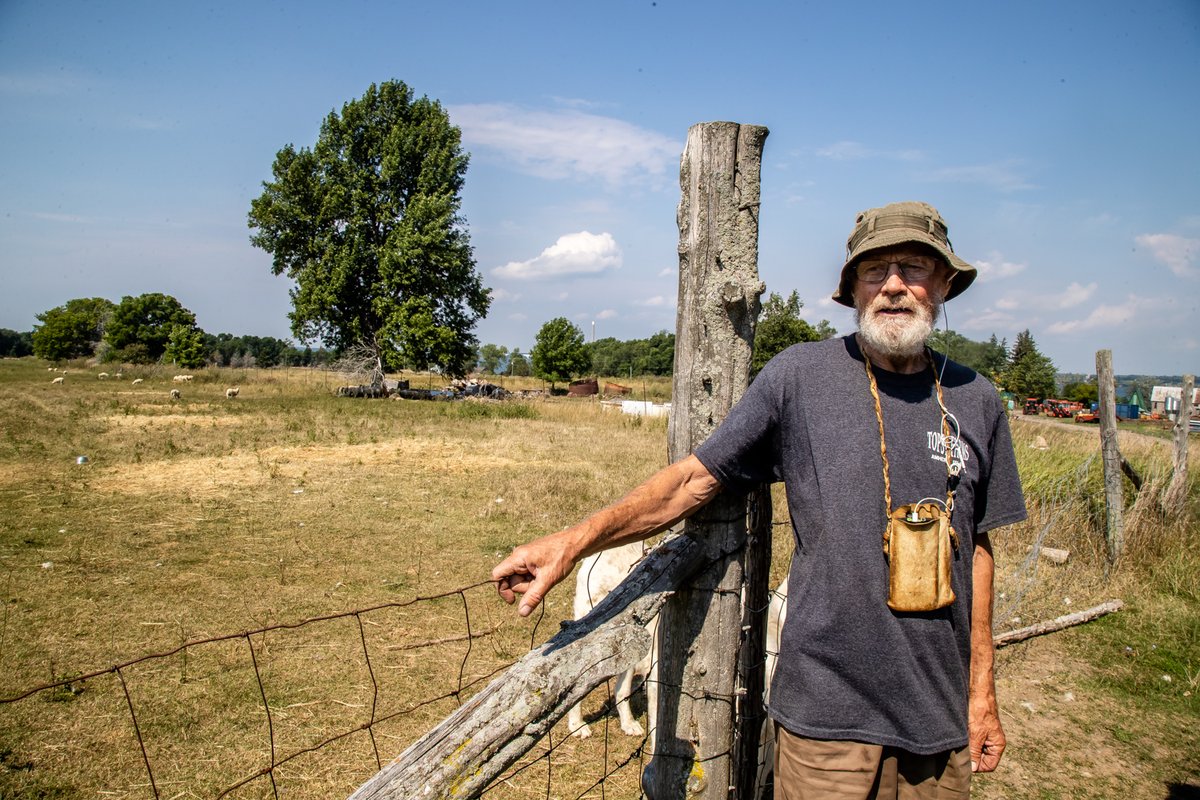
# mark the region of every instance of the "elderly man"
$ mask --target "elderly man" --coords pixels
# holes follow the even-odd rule
[[[769,710],[777,730],[776,797],[785,798],[968,797],[971,772],[995,770],[1005,746],[994,687],[991,623],[994,567],[988,531],[1024,519],[1025,510],[1004,408],[994,387],[972,371],[935,354],[926,345],[943,303],[968,288],[977,271],[953,252],[944,219],[928,204],[902,201],[858,214],[834,299],[857,310],[858,333],[843,338],[791,347],[770,361],[720,427],[693,454],[657,473],[621,500],[572,527],[519,547],[492,571],[501,596],[510,604],[521,593],[520,614],[527,615],[587,554],[657,533],[694,512],[722,490],[743,492],[763,481],[784,481],[795,541],[787,610]]]

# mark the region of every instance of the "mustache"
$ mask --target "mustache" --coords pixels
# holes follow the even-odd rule
[[[915,299],[907,296],[897,296],[891,297],[879,296],[870,303],[867,308],[868,313],[883,310],[901,310],[920,311],[920,305]]]

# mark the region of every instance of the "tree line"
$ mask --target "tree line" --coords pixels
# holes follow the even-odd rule
[[[31,355],[57,362],[80,358],[95,358],[104,363],[150,364],[162,362],[193,370],[207,365],[237,367],[312,366],[331,362],[336,354],[326,349],[299,348],[289,340],[261,336],[206,333],[196,323],[195,315],[172,296],[159,293],[149,293],[136,296],[125,296],[118,304],[104,298],[77,298],[36,315],[40,324],[26,334],[0,330],[0,355]]]

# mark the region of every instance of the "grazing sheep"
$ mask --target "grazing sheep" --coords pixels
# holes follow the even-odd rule
[[[144,379],[140,378],[135,378],[131,383],[131,385],[137,385],[142,383]]]
[[[63,384],[64,382],[64,377],[60,376],[58,377],[57,377],[52,380],[52,384]]]
[[[106,380],[110,377],[108,373],[106,372],[102,372],[97,375],[99,380]]]
[[[114,376],[115,379],[119,380],[123,379],[123,373],[121,372],[117,372]]]
[[[172,380],[179,383],[189,382],[193,380],[193,376],[189,374],[182,374],[180,375],[175,375]]]
[[[181,394],[180,390],[176,389],[170,389],[170,398],[173,400],[177,400],[181,399]]]
[[[225,393],[226,399],[231,399],[237,397],[240,391],[240,387],[232,387],[226,389]]]

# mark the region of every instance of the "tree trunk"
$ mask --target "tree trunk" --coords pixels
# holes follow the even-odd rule
[[[1193,409],[1194,375],[1184,375],[1180,408],[1173,430],[1174,450],[1174,467],[1172,480],[1163,496],[1162,505],[1165,511],[1170,514],[1178,514],[1183,510],[1187,494],[1188,478],[1189,424]]]
[[[1110,563],[1116,563],[1121,557],[1124,544],[1123,521],[1123,491],[1121,461],[1117,433],[1114,380],[1112,366],[1112,354],[1110,350],[1100,350],[1096,355],[1102,454],[1106,503],[1106,539]]]
[[[685,457],[713,431],[747,388],[753,335],[764,287],[756,272],[761,151],[768,132],[765,127],[716,122],[692,126],[681,163],[681,201],[678,209],[680,270],[672,412],[669,431],[671,461]],[[684,532],[703,547],[714,565],[681,588],[665,608],[660,624],[659,701],[652,757],[643,774],[643,788],[653,800],[677,800],[686,796],[727,799],[733,779],[730,762],[739,643],[741,638],[742,549],[746,539],[746,498],[722,494],[685,524]]]

